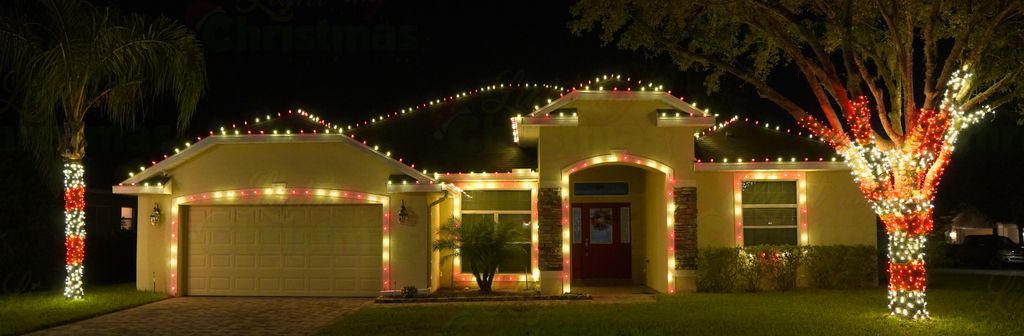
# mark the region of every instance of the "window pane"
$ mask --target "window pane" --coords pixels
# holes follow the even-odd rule
[[[796,181],[742,181],[742,198],[743,204],[797,204],[796,187]]]
[[[743,211],[743,226],[750,226],[782,225],[783,226],[797,225],[797,208],[745,208]]]
[[[797,228],[779,228],[777,229],[743,229],[744,235],[743,240],[745,246],[761,245],[765,244],[772,245],[797,245]]]
[[[462,219],[462,225],[466,226],[469,225],[494,225],[494,220],[493,214],[463,214]]]
[[[513,242],[531,242],[531,214],[498,214],[499,222],[504,224],[506,223],[510,224],[514,227],[512,237]]]
[[[530,259],[531,257],[529,249],[530,244],[516,244],[513,252],[504,262],[499,264],[499,273],[530,273]]]
[[[629,185],[625,182],[578,182],[573,185],[573,194],[582,196],[585,195],[629,195]]]
[[[531,192],[528,190],[468,190],[466,192],[469,197],[462,197],[462,209],[467,210],[531,210]]]

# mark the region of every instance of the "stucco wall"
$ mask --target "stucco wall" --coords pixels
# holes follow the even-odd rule
[[[808,242],[812,245],[876,245],[876,216],[855,183],[849,171],[826,171],[810,172],[806,173],[808,209]]]
[[[415,286],[421,289],[430,288],[430,268],[432,257],[430,243],[431,219],[427,208],[428,200],[426,193],[401,193],[391,195],[392,206],[390,212],[392,220],[391,233],[391,260],[393,289],[400,289],[405,286]],[[410,218],[404,223],[399,223],[399,214],[403,199]]]
[[[804,172],[807,185],[807,201],[808,245],[875,245],[875,216],[854,183],[848,171],[812,171]],[[716,247],[735,246],[737,233],[735,225],[734,203],[735,199],[733,183],[734,174],[744,174],[729,172],[697,172],[698,244],[702,247]]]
[[[647,203],[645,218],[651,219],[647,222],[648,227],[645,238],[646,242],[645,246],[646,276],[646,286],[664,292],[668,292],[668,274],[676,270],[668,268],[668,248],[667,205],[665,176],[662,172],[647,171],[645,178]]]
[[[541,188],[560,188],[562,170],[578,162],[598,156],[610,154],[614,150],[624,150],[627,155],[654,160],[671,168],[674,172],[673,178],[677,180],[691,179],[693,175],[693,135],[700,127],[657,127],[657,110],[671,107],[662,102],[651,100],[584,100],[568,103],[565,108],[577,108],[578,126],[563,126],[541,127],[538,145],[538,170]],[[665,189],[665,176],[658,171],[659,178],[645,178],[646,192],[652,195],[648,200],[660,200],[644,208],[645,227],[654,229],[645,231],[645,264],[647,268],[646,282],[651,288],[667,292],[667,228],[665,222],[668,218],[664,193],[656,191]],[[547,272],[541,276],[545,280],[558,279],[560,272]]]
[[[735,246],[734,209],[733,172],[698,172],[696,176],[697,190],[697,217],[698,247],[716,247]]]
[[[656,127],[656,109],[669,107],[658,101],[577,101],[566,106],[576,108],[579,120],[577,127],[541,127],[538,149],[538,163],[541,183],[556,183],[551,187],[557,187],[562,169],[573,163],[596,156],[609,154],[611,150],[619,149],[626,150],[628,154],[634,154],[653,159],[670,166],[675,170],[676,178],[682,179],[692,175],[693,145],[693,134],[699,128],[677,127]]]

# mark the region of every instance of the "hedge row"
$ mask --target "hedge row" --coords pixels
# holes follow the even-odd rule
[[[796,286],[798,273],[806,277],[809,286],[816,288],[852,288],[873,287],[876,282],[876,249],[871,246],[766,246],[727,248],[704,248],[699,251],[697,263],[697,289],[702,292],[767,291],[778,291],[791,289]]]

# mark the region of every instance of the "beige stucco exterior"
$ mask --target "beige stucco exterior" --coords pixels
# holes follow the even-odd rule
[[[875,216],[864,201],[846,170],[825,170],[789,165],[783,169],[761,168],[754,170],[734,165],[727,169],[698,169],[694,162],[694,133],[708,126],[707,122],[664,124],[656,111],[675,107],[664,100],[595,95],[589,99],[563,98],[562,107],[575,109],[579,115],[570,123],[519,127],[535,135],[538,165],[512,179],[486,174],[459,177],[458,182],[441,177],[414,176],[424,185],[405,187],[388,185],[391,175],[418,173],[380,153],[336,133],[272,138],[268,136],[214,136],[197,143],[170,162],[146,169],[170,176],[169,187],[154,188],[125,185],[114,188],[121,193],[137,194],[141,213],[157,204],[164,213],[161,225],[150,226],[148,216],[138,216],[137,288],[180,295],[187,293],[187,281],[181,277],[189,262],[181,240],[188,227],[187,207],[194,204],[380,204],[384,212],[382,290],[396,290],[408,285],[432,292],[443,287],[473,287],[472,281],[452,276],[453,262],[430,248],[439,226],[460,214],[458,188],[476,183],[499,189],[506,184],[533,191],[534,258],[537,259],[537,189],[560,188],[565,203],[630,203],[633,232],[631,280],[664,293],[694,290],[693,271],[676,270],[671,234],[674,208],[672,187],[696,187],[697,243],[699,247],[737,245],[735,180],[742,174],[798,173],[803,184],[806,244],[875,245]],[[497,288],[539,283],[539,290],[550,295],[570,290],[566,271],[539,271],[534,260],[534,273],[497,281]],[[580,181],[627,182],[631,191],[625,196],[572,196],[569,186]],[[403,202],[409,218],[405,223],[398,220]]]

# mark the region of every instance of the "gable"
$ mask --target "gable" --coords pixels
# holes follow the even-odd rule
[[[290,187],[329,188],[381,193],[385,191],[388,177],[393,174],[403,174],[402,170],[372,154],[343,142],[326,139],[322,141],[276,142],[219,144],[167,172],[174,184],[175,192],[186,194],[214,190],[223,190],[253,187],[269,187],[275,184],[283,183]]]

